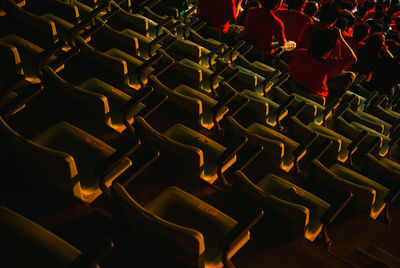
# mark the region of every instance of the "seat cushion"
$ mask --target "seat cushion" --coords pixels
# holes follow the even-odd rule
[[[113,148],[84,131],[65,122],[61,122],[48,129],[31,140],[45,147],[55,150],[65,152],[72,156],[75,162],[78,173],[76,177],[72,179],[73,190],[76,197],[81,199],[86,202],[90,203],[102,193],[99,187],[99,179],[95,174],[95,169],[105,161],[105,159],[115,152]],[[127,158],[123,158],[118,164],[106,177],[106,185],[110,186],[113,180],[129,167],[133,163]]]
[[[204,259],[205,263],[205,267],[222,267],[222,252],[219,246],[221,239],[238,223],[225,214],[199,199],[183,191],[176,187],[170,187],[145,207],[159,217],[172,223],[199,231],[203,235],[205,246]],[[229,253],[229,257],[233,256],[235,252],[247,242],[249,238],[249,231],[241,238]]]
[[[219,156],[224,152],[226,148],[218,143],[195,131],[181,124],[176,124],[163,133],[165,136],[171,139],[180,143],[198,148],[203,152],[204,162],[204,168],[203,166],[204,173],[201,177],[212,184],[217,178],[217,166],[216,161]],[[222,169],[222,171],[226,170],[230,166],[236,161],[236,155],[227,162]]]

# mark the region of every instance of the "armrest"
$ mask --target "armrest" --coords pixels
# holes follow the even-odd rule
[[[157,53],[149,59],[141,64],[135,71],[139,74],[139,80],[142,85],[143,86],[144,86],[141,78],[142,78],[142,73],[148,68],[155,64],[160,60],[161,60],[163,56],[158,50]]]
[[[265,80],[263,82],[263,86],[264,86],[270,82],[279,75],[280,71],[277,69],[275,69],[271,74],[270,72],[269,76],[265,77]],[[274,82],[274,86],[275,88],[275,84]]]
[[[98,31],[104,27],[104,24],[101,23],[97,23],[97,24],[93,26],[84,32],[80,35],[84,40],[89,37],[91,36]]]
[[[351,103],[347,102],[342,104],[341,105],[335,112],[333,116],[333,118],[334,120],[343,115],[346,110],[350,107]]]
[[[229,104],[237,95],[236,93],[232,92],[226,96],[222,99],[214,106],[211,109],[211,111],[213,115],[213,120],[214,124],[217,129],[217,130],[221,130],[221,128],[217,119],[218,112],[225,106]]]
[[[375,107],[377,106],[380,106],[387,98],[388,97],[384,94],[375,99],[375,101],[370,104]]]
[[[237,101],[235,105],[233,105],[229,106],[229,110],[225,117],[230,116],[234,117],[237,113],[241,111],[249,102],[249,99],[242,97],[240,97],[239,101]]]
[[[136,9],[138,10],[144,6],[147,6],[148,8],[152,8],[160,3],[163,0],[152,0],[154,1],[148,0],[143,0],[145,1],[141,1],[136,7],[137,7]]]
[[[234,79],[235,77],[239,75],[240,71],[240,69],[235,69],[237,68],[233,69],[226,75],[225,74],[224,81],[228,83]]]
[[[72,48],[67,52],[50,63],[50,67],[54,70],[56,70],[65,63],[67,62],[77,55],[80,51],[80,49],[78,48]]]
[[[233,62],[233,56],[234,52],[238,51],[239,49],[243,47],[246,43],[244,40],[240,40],[240,42],[236,43],[232,48],[232,50],[230,54],[230,61]]]
[[[323,125],[326,126],[326,120],[328,115],[332,112],[332,114],[334,113],[336,109],[339,105],[341,101],[342,100],[338,97],[336,97],[329,103],[328,104],[322,112],[323,116]],[[345,111],[345,110],[341,113],[343,114]]]
[[[84,252],[77,257],[70,263],[65,267],[69,268],[77,268],[94,267],[98,263],[111,251],[114,246],[113,240],[109,239],[103,239],[102,241],[98,241],[90,247],[90,250]]]
[[[391,159],[391,155],[392,149],[395,144],[397,144],[400,139],[400,130],[399,130],[394,133],[393,134],[388,144],[389,149],[388,154],[388,158]]]
[[[296,108],[291,110],[290,112],[289,110],[289,117],[296,116],[297,116],[303,111],[307,104],[307,102],[306,101],[302,101]]]
[[[353,196],[354,195],[350,192],[344,192],[329,208],[321,217],[320,220],[322,224],[327,225],[328,225],[333,222],[333,221],[345,207],[350,201]]]
[[[147,102],[145,108],[141,110],[137,116],[140,116],[144,118],[145,119],[156,110],[164,103],[168,100],[168,96],[160,94],[156,94],[156,96],[154,96],[148,104]]]
[[[368,107],[378,94],[378,92],[379,91],[375,90],[373,91],[369,94],[367,98],[364,102],[365,106],[365,110],[366,108],[367,107]]]
[[[213,56],[219,53],[220,51],[221,53],[221,50],[225,48],[225,44],[223,43],[222,42],[219,46],[209,53],[208,53],[207,57],[208,55],[208,62],[209,66],[213,66],[212,61]]]
[[[43,91],[43,85],[41,84],[35,84],[24,88],[19,93],[18,91],[18,96],[7,103],[1,107],[0,108],[0,113],[3,118],[6,119],[17,111],[24,105],[26,104],[35,97],[41,92]]]
[[[258,144],[254,146],[247,143],[245,147],[241,150],[238,153],[239,156],[237,161],[235,163],[230,169],[230,170],[235,171],[237,170],[242,171],[260,154],[263,150],[264,149],[262,145]]]
[[[104,180],[107,174],[118,165],[120,160],[128,156],[138,149],[141,144],[140,140],[136,138],[133,138],[129,140],[130,141],[126,145],[121,147],[120,149],[116,151],[105,160],[102,164],[97,167],[96,168],[95,173],[96,175],[99,179],[99,184],[102,191],[108,195],[109,195],[109,190],[107,186],[105,184]]]
[[[368,132],[364,130],[365,131],[362,131],[358,137],[354,140],[352,142],[348,147],[348,155],[350,163],[351,166],[352,164],[352,156],[357,149],[360,144],[367,138],[368,134]]]
[[[390,205],[394,203],[394,202],[400,194],[400,183],[398,183],[390,190],[384,198],[384,202],[385,201],[387,205]]]
[[[124,113],[129,110],[133,107],[137,105],[150,95],[154,90],[153,86],[147,85],[146,86],[137,92],[121,109],[123,113]]]
[[[45,60],[54,55],[60,50],[67,44],[66,41],[62,40],[60,40],[54,44],[49,48],[36,55],[35,60],[36,64],[39,65],[39,69],[41,65]]]
[[[192,6],[191,8],[187,10],[183,13],[183,17],[185,20],[194,13],[196,13],[198,8],[197,6]]]
[[[158,23],[157,28],[156,26],[157,37],[158,35],[158,34],[162,27],[164,27],[170,23],[173,19],[173,17],[172,16],[168,16],[162,23]]]
[[[367,155],[365,154],[371,153],[376,149],[381,142],[381,137],[375,137],[372,141],[368,146],[368,147],[365,152],[362,152],[362,154]]]
[[[178,26],[182,24],[182,21],[178,20],[176,22],[167,27],[168,30],[172,32],[176,30]]]
[[[167,32],[163,32],[163,33],[153,40],[148,44],[148,49],[150,50],[155,46],[162,43],[165,39],[169,37],[169,34]]]
[[[400,118],[398,118],[391,126],[389,129],[389,132],[391,135],[396,132],[399,128],[400,124]]]
[[[315,133],[311,133],[295,150],[292,153],[294,157],[295,167],[295,168],[297,172],[300,172],[300,169],[298,163],[300,155],[302,155],[315,141],[318,137],[318,134],[314,132]]]
[[[290,95],[283,104],[281,104],[275,112],[277,116],[277,121],[279,121],[278,119],[280,114],[284,111],[283,110],[287,109],[296,99],[296,97],[292,95]]]
[[[262,217],[264,213],[263,209],[258,208],[251,210],[246,216],[246,217],[237,224],[228,232],[220,242],[219,244],[221,248],[225,253],[231,250],[239,241]]]
[[[238,139],[230,146],[217,158],[216,163],[219,168],[223,168],[221,167],[228,162],[248,141],[248,140],[246,137],[242,136]]]
[[[207,25],[208,24],[204,21],[200,21],[195,24],[197,25],[193,25],[192,29],[196,31],[196,32],[198,31]]]
[[[114,183],[117,182],[121,184],[125,187],[135,178],[139,175],[158,159],[160,155],[160,152],[154,148],[150,148],[145,150],[139,154],[137,158],[135,157],[133,165],[130,167],[115,180]]]
[[[216,79],[219,76],[229,68],[229,64],[228,63],[224,63],[211,75],[210,74],[209,80],[210,86],[212,91],[215,97],[217,94],[214,87],[213,83]]]
[[[14,78],[9,80],[3,81],[3,82],[0,87],[0,97],[6,95],[15,89],[19,87],[17,86],[24,81],[25,81],[25,76],[21,74],[17,74]]]
[[[250,52],[254,47],[252,44],[248,44],[247,46],[243,48],[240,52],[240,54],[244,56]]]
[[[327,140],[325,140],[320,147],[321,148],[323,149],[321,150],[319,150],[317,154],[312,157],[314,159],[319,161],[319,160],[329,148],[332,145],[333,141],[329,139]]]
[[[290,75],[288,73],[285,73],[281,74],[278,78],[278,80],[274,83],[273,87],[277,87],[282,85],[289,77]]]

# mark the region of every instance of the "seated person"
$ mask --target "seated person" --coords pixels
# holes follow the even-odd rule
[[[298,49],[293,52],[290,59],[289,72],[295,85],[301,86],[300,88],[313,94],[322,96],[331,99],[342,95],[351,85],[355,78],[355,74],[350,72],[342,72],[346,66],[353,64],[357,61],[357,57],[349,46],[344,40],[340,30],[336,28],[334,29],[323,29],[319,30],[312,36],[310,45],[308,49]],[[331,56],[331,51],[335,46],[338,38],[341,41],[343,49],[343,57],[335,57]],[[328,76],[336,77],[327,83]]]
[[[287,8],[283,8],[276,11],[275,14],[284,23],[285,33],[286,38],[295,42],[297,42],[304,28],[307,23],[312,23],[313,21],[309,16],[303,13],[303,10],[307,1],[305,0],[286,0]]]
[[[320,21],[316,23],[308,23],[301,34],[297,43],[297,48],[308,48],[310,44],[313,34],[317,31],[323,29],[332,29],[338,18],[339,14],[339,8],[337,4],[333,2],[331,2],[322,6],[320,11],[320,15],[319,17]],[[338,39],[337,43],[331,53],[335,56],[340,56],[341,46]]]
[[[316,16],[319,10],[319,6],[318,2],[314,1],[308,1],[304,9],[304,13],[313,19],[314,22],[318,22],[319,20]]]
[[[217,0],[219,1],[211,0],[199,0],[199,18],[207,23],[207,25],[218,29],[224,34],[228,33],[230,26],[230,22],[235,22],[238,16],[240,7],[242,0]]]
[[[369,35],[370,27],[368,24],[364,23],[354,26],[353,35],[352,37],[345,37],[346,42],[347,42],[354,52],[357,52],[364,44],[365,46],[365,42],[364,42],[368,35]]]
[[[282,21],[274,15],[274,11],[281,6],[283,0],[262,0],[262,8],[254,7],[249,9],[244,20],[244,32],[243,39],[254,45],[254,47],[260,50],[265,51],[266,55],[272,55],[274,51],[273,41],[276,41],[277,46],[283,46],[287,43],[284,31],[284,25]],[[290,46],[287,46],[287,49],[290,49]]]

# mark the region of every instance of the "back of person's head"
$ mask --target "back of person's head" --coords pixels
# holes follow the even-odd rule
[[[286,0],[286,4],[287,4],[289,11],[290,9],[295,10],[299,10],[299,11],[303,10],[305,6],[307,1],[305,0]]]
[[[385,36],[381,33],[372,33],[365,41],[365,47],[364,45],[365,50],[367,50],[369,55],[377,55],[381,50],[385,42]]]
[[[320,14],[319,18],[321,19],[319,20],[328,24],[333,24],[337,20],[339,13],[339,8],[337,4],[333,2],[329,2],[321,7]]]
[[[367,11],[372,10],[375,6],[375,2],[371,0],[368,0],[364,2],[363,8]]]
[[[311,17],[316,15],[319,9],[319,5],[318,2],[314,1],[309,1],[306,5],[304,9],[304,13],[309,16]]]
[[[383,19],[385,14],[385,10],[383,5],[376,5],[375,12],[375,19],[377,20],[381,20]]]
[[[310,45],[308,49],[309,52],[319,58],[321,58],[325,54],[330,51],[335,47],[337,40],[337,32],[334,30],[325,28],[317,31],[314,33],[311,39]]]
[[[363,23],[355,26],[353,32],[353,38],[357,41],[361,41],[367,37],[370,31],[370,27],[368,24],[364,23]]]
[[[335,26],[339,28],[340,30],[344,31],[348,26],[349,22],[347,18],[343,17],[339,17],[335,24]]]
[[[281,3],[282,5],[282,0],[262,0],[261,3],[263,7],[269,10],[272,10],[276,8],[280,7]]]
[[[371,34],[376,33],[382,33],[383,31],[383,23],[379,22],[381,21],[371,20],[367,20],[366,23],[368,23],[370,26],[371,27],[370,32]]]

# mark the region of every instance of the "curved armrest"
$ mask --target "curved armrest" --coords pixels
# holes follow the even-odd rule
[[[225,164],[248,142],[248,140],[246,137],[242,136],[238,139],[230,146],[217,158],[216,162],[217,166],[221,167]]]
[[[222,99],[214,106],[211,109],[211,111],[213,115],[213,120],[214,124],[218,131],[222,129],[221,128],[217,119],[218,114],[221,109],[229,104],[237,95],[235,92],[232,92],[226,96]]]
[[[329,139],[328,139],[324,141],[320,147],[321,148],[323,149],[321,150],[319,150],[317,154],[313,155],[312,158],[316,160],[319,160],[330,147],[333,143],[333,141]]]
[[[146,69],[157,63],[157,62],[163,58],[163,56],[158,50],[157,53],[149,59],[141,64],[135,71],[139,74],[139,80],[141,80],[142,74],[145,70]]]
[[[389,129],[389,133],[391,134],[391,137],[393,133],[394,134],[399,129],[400,125],[400,118],[398,118],[391,126]]]
[[[324,241],[327,248],[330,249],[332,242],[328,235],[327,228],[330,223],[332,223],[335,218],[340,214],[350,201],[354,195],[350,192],[344,192],[328,209],[321,217],[320,220],[323,225],[323,231]]]
[[[207,25],[208,24],[204,21],[197,21],[199,22],[195,23],[197,25],[193,25],[192,28],[194,30],[197,32],[198,31]]]
[[[148,104],[147,102],[145,108],[141,110],[137,116],[142,116],[140,117],[146,118],[156,110],[164,103],[168,100],[168,96],[166,95],[160,94],[156,94],[156,96],[154,96]]]
[[[278,76],[280,72],[278,69],[275,69],[271,74],[270,72],[269,76],[265,77],[265,80],[263,82],[263,86],[264,86],[270,82]],[[274,87],[276,87],[275,84],[274,82]]]
[[[364,130],[363,130],[356,139],[352,141],[352,142],[348,147],[348,157],[350,166],[352,166],[352,156],[355,152],[360,144],[368,137],[368,132]]]
[[[239,42],[235,44],[232,48],[232,50],[230,54],[230,61],[233,62],[233,56],[234,52],[238,51],[239,49],[243,47],[246,43],[244,40],[240,40]]]
[[[80,49],[78,48],[72,48],[67,52],[50,63],[50,67],[54,70],[56,70],[65,63],[67,62],[77,55],[80,51]]]
[[[212,60],[213,56],[217,54],[222,51],[225,47],[225,44],[223,43],[222,42],[219,46],[209,53],[208,53],[207,57],[208,55],[208,62],[209,66],[213,67]]]
[[[159,151],[153,148],[149,148],[151,149],[145,149],[143,153],[142,151],[135,160],[132,166],[130,167],[116,179],[113,183],[117,182],[121,184],[125,187],[135,178],[139,175],[158,159],[160,155]]]
[[[90,249],[90,250],[84,252],[77,257],[70,263],[65,267],[67,268],[78,268],[95,267],[97,263],[98,263],[111,251],[114,246],[113,240],[109,239],[104,239],[101,241],[99,241],[93,245]]]
[[[378,94],[379,92],[376,90],[373,91],[369,94],[367,98],[364,102],[365,107],[364,110],[368,109],[367,108],[375,98]]]
[[[60,40],[54,44],[49,48],[36,55],[35,59],[35,63],[40,66],[39,67],[40,69],[41,64],[50,57],[54,55],[63,48],[67,44],[66,41],[62,40]]]
[[[257,208],[251,210],[242,221],[235,225],[235,227],[230,230],[224,237],[220,242],[219,244],[221,248],[225,253],[231,250],[248,231],[263,217],[264,212],[261,208]]]
[[[109,195],[109,188],[105,185],[105,181],[104,181],[107,174],[118,165],[120,160],[127,157],[131,154],[138,149],[141,144],[140,140],[136,138],[133,138],[129,140],[130,141],[126,145],[121,147],[120,149],[116,151],[106,159],[105,160],[102,164],[97,167],[96,166],[95,173],[96,175],[99,179],[99,184],[102,191],[108,195]]]
[[[395,185],[384,198],[385,204],[386,202],[385,213],[385,223],[389,224],[391,221],[390,209],[392,205],[397,199],[400,194],[400,183],[399,183]]]
[[[370,104],[375,107],[377,106],[380,106],[386,99],[387,101],[387,95],[383,94],[382,95],[375,99],[375,101]]]
[[[365,152],[361,152],[361,153],[367,155],[365,154],[372,153],[374,155],[372,152],[377,149],[378,145],[379,146],[381,142],[381,137],[375,137],[372,141],[368,146],[368,147]]]
[[[235,102],[235,104],[230,106],[229,109],[228,113],[224,116],[226,117],[231,116],[233,117],[239,112],[248,104],[250,100],[249,99],[244,97],[240,97],[239,101]]]
[[[247,46],[243,48],[240,52],[240,54],[244,56],[250,52],[254,47],[252,44],[248,44]]]
[[[351,103],[347,102],[342,104],[341,104],[339,108],[337,109],[333,115],[333,119],[335,120],[339,117],[343,115],[348,108],[350,107]]]
[[[89,37],[91,36],[98,31],[104,27],[104,23],[97,23],[97,24],[93,26],[81,34],[80,35],[84,40]]]
[[[301,155],[315,142],[318,137],[318,134],[314,132],[315,133],[311,133],[293,152],[294,160],[295,167],[297,172],[300,172],[300,169],[298,163],[300,155]]]
[[[3,82],[0,87],[0,97],[8,94],[15,89],[19,87],[20,83],[23,83],[21,82],[25,81],[25,76],[22,74],[18,74],[12,79],[7,80],[5,81],[1,81]]]
[[[389,149],[388,154],[388,158],[391,158],[391,152],[394,145],[397,144],[400,139],[400,130],[399,130],[394,133],[393,134],[388,144]]]
[[[238,171],[243,171],[263,150],[264,149],[262,145],[258,144],[254,146],[249,143],[247,143],[244,148],[240,150],[239,154],[239,158],[235,163],[230,169],[230,170],[235,171],[240,170]]]
[[[296,99],[296,97],[292,95],[290,95],[283,104],[281,104],[275,112],[277,116],[277,121],[279,121],[279,115],[293,103]]]
[[[160,44],[166,39],[170,36],[169,35],[167,32],[163,32],[163,33],[153,40],[148,44],[148,49],[150,50],[155,46]]]
[[[137,105],[150,95],[154,90],[153,86],[147,85],[146,86],[137,92],[121,109],[122,113],[126,113],[127,111],[131,110],[131,108]]]
[[[287,81],[290,75],[287,73],[282,73],[278,78],[278,80],[274,83],[273,87],[277,87],[282,85],[285,81]]]
[[[172,16],[168,16],[163,22],[159,23],[158,24],[156,28],[156,32],[158,37],[158,34],[162,27],[164,27],[170,23],[171,21],[172,23],[173,18]]]

